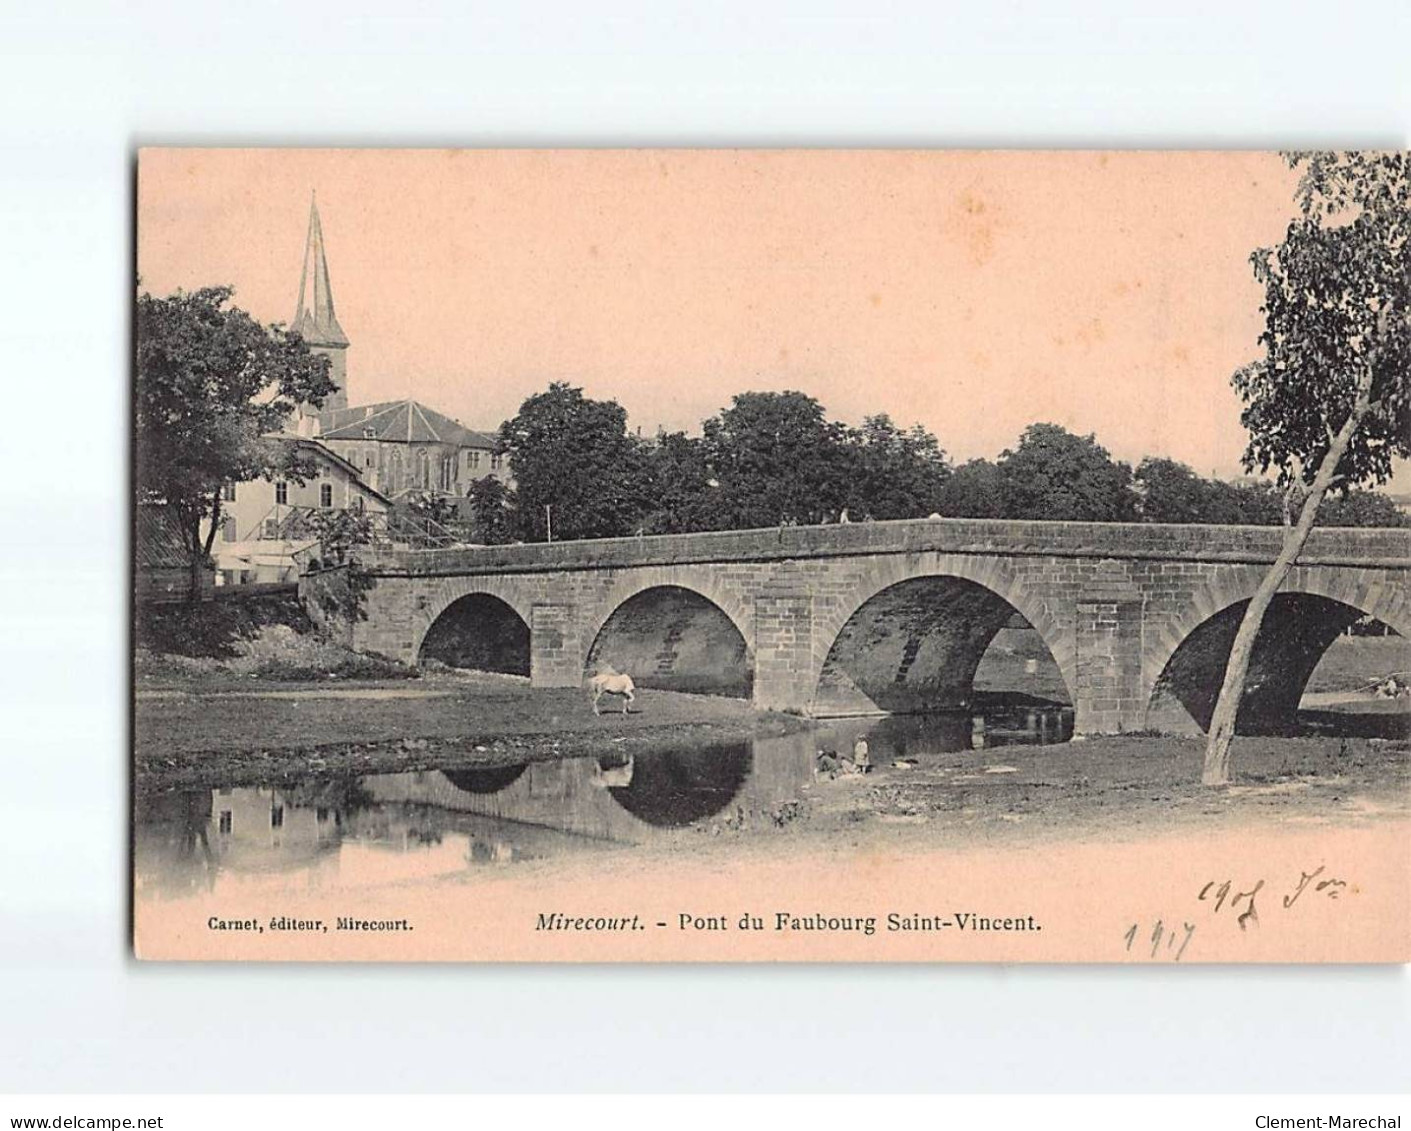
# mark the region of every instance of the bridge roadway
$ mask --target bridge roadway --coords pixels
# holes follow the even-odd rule
[[[539,687],[578,686],[587,671],[609,662],[644,685],[748,696],[759,706],[822,715],[957,708],[969,704],[976,667],[996,634],[1018,614],[1041,635],[1065,683],[1079,734],[1157,727],[1186,731],[1206,726],[1240,612],[1282,544],[1280,528],[943,519],[756,530],[429,551],[380,551],[363,559],[374,582],[349,630],[354,647],[414,663],[430,654],[493,670],[524,672]],[[1411,639],[1411,529],[1316,529],[1270,613],[1253,660],[1242,726],[1267,729],[1291,718],[1304,686],[1323,651],[1353,619],[1370,614]],[[336,585],[331,575],[315,575],[307,588]]]

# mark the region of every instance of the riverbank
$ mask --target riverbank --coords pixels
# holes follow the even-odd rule
[[[179,617],[149,625],[135,663],[134,782],[138,792],[276,784],[430,769],[464,769],[575,757],[686,751],[801,733],[815,726],[797,717],[757,711],[745,700],[641,689],[632,713],[624,716],[610,703],[599,718],[581,689],[531,689],[525,678],[429,666],[416,670],[379,657],[363,657],[321,639],[296,617],[298,610],[274,604],[195,629]],[[1317,765],[1326,780],[1332,765],[1358,759],[1377,783],[1400,783],[1408,730],[1404,704],[1374,702],[1356,687],[1410,663],[1405,639],[1343,637],[1334,643],[1310,683],[1302,719],[1304,739],[1241,739],[1241,778],[1269,782]],[[1083,802],[1081,808],[1120,812],[1131,791],[1180,789],[1199,780],[1199,741],[1119,735],[1076,745],[1064,753],[1045,746],[1046,782],[1006,777],[1011,790],[1031,785],[1041,793],[1013,798],[1021,810],[996,816],[1014,824],[1040,796]],[[976,677],[977,690],[1020,687],[1045,699],[1066,700],[1061,676],[1032,630],[1004,630]],[[920,773],[876,773],[857,812],[911,821],[944,793],[923,766]],[[851,738],[833,745],[827,724],[817,728],[819,746],[850,750]]]
[[[867,777],[812,784],[804,824],[823,836],[862,848],[1034,842],[1235,829],[1254,823],[1333,825],[1411,818],[1411,746],[1404,712],[1395,721],[1401,737],[1237,737],[1234,747],[1234,784],[1218,790],[1200,784],[1204,738],[1168,736],[1110,735],[1052,745],[1013,745],[912,758],[913,765],[898,766],[883,742],[869,735],[874,754],[881,748],[881,766]]]
[[[290,682],[218,673],[203,676],[139,679],[134,709],[134,772],[137,791],[277,783],[309,778],[500,765],[566,757],[684,750],[803,731],[809,724],[793,716],[760,711],[740,700],[640,689],[630,714],[621,714],[620,701],[604,700],[602,716],[595,716],[587,693],[577,688],[531,689],[526,678],[448,670],[426,673],[416,680]]]
[[[1235,787],[1215,792],[1199,786],[1202,739],[1151,735],[1116,735],[1045,745],[938,746],[927,728],[943,724],[941,719],[907,718],[818,721],[754,710],[746,701],[641,690],[632,713],[593,714],[587,695],[578,689],[531,689],[523,678],[461,672],[431,672],[419,680],[296,685],[248,678],[138,688],[135,782],[139,794],[249,786],[276,788],[422,770],[456,771],[566,759],[687,754],[751,742],[766,763],[780,744],[807,746],[801,764],[809,766],[820,751],[850,751],[858,735],[867,734],[874,768],[868,776],[821,776],[805,785],[783,821],[775,807],[757,813],[732,810],[673,836],[678,844],[723,836],[726,842],[787,828],[792,836],[861,846],[881,835],[888,843],[954,838],[958,841],[1107,834],[1118,830],[1172,828],[1250,819],[1338,821],[1356,815],[1406,815],[1411,807],[1411,720],[1402,704],[1368,702],[1356,711],[1305,711],[1303,736],[1237,738]],[[1337,733],[1317,733],[1318,725],[1337,726]]]

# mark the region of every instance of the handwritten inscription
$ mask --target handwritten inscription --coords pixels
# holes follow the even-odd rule
[[[1220,912],[1228,900],[1231,910],[1237,910],[1240,903],[1247,900],[1247,904],[1244,910],[1239,912],[1236,920],[1241,930],[1246,930],[1250,922],[1258,923],[1256,897],[1266,882],[1262,878],[1248,891],[1236,891],[1233,897],[1229,896],[1234,887],[1229,879],[1217,885],[1217,881],[1210,881],[1201,890],[1198,898],[1201,902],[1213,898],[1215,912]]]
[[[1294,893],[1283,896],[1283,905],[1285,909],[1291,908],[1308,887],[1311,882],[1324,873],[1325,867],[1320,865],[1313,873],[1301,873],[1300,879]],[[1313,888],[1315,893],[1324,895],[1330,899],[1338,899],[1348,885],[1342,879],[1330,878],[1319,881]]]
[[[1146,941],[1150,941],[1150,957],[1154,959],[1165,957],[1175,961],[1180,960],[1196,928],[1194,924],[1185,921],[1180,928],[1168,928],[1159,918],[1153,926],[1148,940],[1143,940],[1143,948]],[[1137,941],[1141,925],[1134,923],[1125,935],[1127,951],[1130,953]]]
[[[1242,933],[1260,924],[1261,893],[1265,893],[1266,879],[1261,877],[1248,882],[1237,883],[1233,878],[1207,880],[1196,895],[1196,902],[1204,905],[1211,915],[1234,920]],[[1171,926],[1160,918],[1149,923],[1133,922],[1123,935],[1126,953],[1144,955],[1154,959],[1181,960],[1196,930],[1196,924],[1181,919],[1181,926]],[[1338,900],[1348,893],[1356,893],[1358,888],[1343,879],[1327,874],[1326,865],[1320,865],[1312,871],[1300,871],[1297,881],[1289,883],[1279,903],[1284,911],[1290,911],[1300,900],[1317,899]]]

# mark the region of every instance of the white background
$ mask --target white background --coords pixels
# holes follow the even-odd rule
[[[809,1089],[1406,1091],[1411,1081],[1411,983],[1405,969],[196,967],[136,965],[126,945],[126,444],[133,156],[137,144],[1184,146],[1405,145],[1411,114],[1411,19],[1402,3],[914,3],[515,4],[307,2],[49,4],[5,1],[0,7],[0,364],[6,384],[0,484],[0,690],[4,725],[0,785],[0,1088],[19,1091]]]

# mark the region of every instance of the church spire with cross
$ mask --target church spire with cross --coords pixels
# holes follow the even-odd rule
[[[308,230],[296,313],[290,329],[298,333],[314,351],[329,357],[331,365],[330,374],[338,388],[323,401],[325,410],[347,407],[346,359],[345,355],[349,342],[336,318],[320,218],[315,193],[311,201]]]

